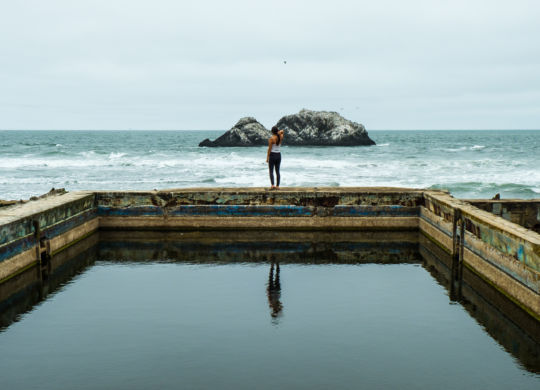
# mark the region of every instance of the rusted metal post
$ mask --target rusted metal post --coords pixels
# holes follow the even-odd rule
[[[457,301],[461,300],[462,263],[463,253],[464,234],[465,224],[460,209],[454,209],[452,235],[452,262],[450,284],[450,300]]]

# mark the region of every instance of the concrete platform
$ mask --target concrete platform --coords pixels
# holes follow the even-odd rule
[[[6,280],[60,252],[97,230],[138,231],[259,230],[354,231],[408,231],[424,235],[452,257],[458,275],[465,266],[512,300],[536,320],[540,320],[540,234],[493,213],[493,203],[480,204],[485,208],[492,207],[491,212],[476,207],[469,202],[457,199],[443,191],[400,188],[373,188],[365,187],[343,188],[294,188],[272,190],[265,188],[195,188],[152,191],[112,191],[76,192],[53,196],[35,201],[0,208],[0,281]],[[532,211],[526,211],[527,223],[532,223]],[[534,205],[535,201],[527,203],[527,210]]]

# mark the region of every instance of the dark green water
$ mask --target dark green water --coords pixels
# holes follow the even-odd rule
[[[148,255],[144,261],[112,258],[111,253],[122,253],[114,243],[106,243],[95,251],[96,258],[66,282],[0,332],[0,373],[3,389],[205,389],[210,388],[243,389],[309,388],[322,389],[393,388],[398,389],[538,389],[540,382],[538,356],[534,356],[535,344],[514,346],[532,350],[533,355],[524,360],[490,336],[490,329],[470,315],[471,306],[450,301],[447,290],[421,257],[398,264],[386,260],[382,263],[342,261],[341,253],[337,258],[339,264],[323,263],[324,250],[304,264],[282,261],[279,267],[279,282],[276,286],[276,265],[270,275],[271,263],[264,260],[271,250],[258,248],[256,253],[234,247],[219,262],[210,250],[205,258],[196,258],[191,262],[172,259],[166,254],[154,260]],[[149,243],[147,248],[155,247],[157,253],[163,251],[162,243]],[[515,344],[523,343],[525,336],[512,336]]]

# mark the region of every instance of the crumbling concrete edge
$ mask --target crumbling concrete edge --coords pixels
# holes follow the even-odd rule
[[[163,230],[232,229],[261,229],[384,230],[418,230],[454,257],[458,255],[457,228],[462,228],[465,233],[462,261],[504,294],[528,308],[538,320],[540,313],[540,273],[540,235],[485,211],[481,210],[442,191],[395,188],[293,188],[277,191],[249,188],[205,188],[158,191],[104,191],[68,193],[21,205],[8,206],[0,210],[0,281],[39,261],[34,248],[45,238],[53,254],[60,252],[94,231],[101,229]],[[498,272],[483,272],[478,264],[495,268]]]

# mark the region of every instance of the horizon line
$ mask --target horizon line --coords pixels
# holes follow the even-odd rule
[[[142,128],[136,129],[131,128],[113,129],[84,129],[78,128],[80,129],[0,129],[0,131],[228,131],[231,129],[146,129]],[[388,129],[378,128],[376,129],[366,129],[367,132],[372,131],[539,131],[540,128],[490,128],[472,129],[460,128],[458,129],[454,128],[438,129],[418,129],[412,128],[396,129],[386,128]]]

